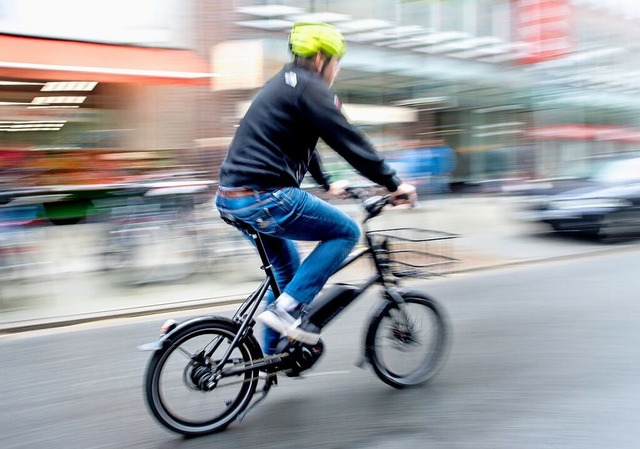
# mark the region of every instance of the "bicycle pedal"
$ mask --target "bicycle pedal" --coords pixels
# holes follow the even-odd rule
[[[261,372],[258,375],[258,379],[266,381],[270,379],[273,381],[275,380],[274,384],[275,383],[277,383],[277,376],[275,372],[271,373]]]

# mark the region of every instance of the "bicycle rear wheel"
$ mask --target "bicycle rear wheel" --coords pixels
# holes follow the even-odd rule
[[[146,397],[148,406],[157,420],[170,430],[188,436],[202,435],[223,430],[247,407],[256,389],[258,381],[258,370],[247,371],[236,376],[222,378],[211,388],[206,387],[206,382],[216,370],[220,358],[227,350],[237,331],[237,325],[222,318],[214,322],[202,323],[186,329],[171,336],[171,344],[156,352],[150,361],[146,376]],[[225,368],[247,364],[261,357],[262,353],[257,343],[252,337],[247,337],[233,350]]]
[[[434,300],[419,292],[401,292],[405,304],[400,309],[395,302],[389,301],[372,319],[365,339],[365,351],[376,375],[384,382],[396,388],[402,388],[422,384],[431,379],[440,369],[446,358],[449,336],[448,326],[443,312]]]

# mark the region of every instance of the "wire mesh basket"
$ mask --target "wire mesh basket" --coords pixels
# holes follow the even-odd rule
[[[412,228],[393,228],[389,229],[372,230],[367,233],[372,240],[376,255],[383,268],[389,270],[395,277],[427,277],[435,275],[442,275],[446,266],[459,261],[454,256],[452,240],[459,235],[445,232],[426,229]]]

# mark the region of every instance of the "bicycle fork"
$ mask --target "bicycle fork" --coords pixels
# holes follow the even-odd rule
[[[384,292],[383,301],[381,301],[379,306],[372,316],[374,317],[384,312],[384,310],[389,302],[395,303],[402,314],[406,314],[405,307],[406,303],[401,294],[397,286],[389,287],[384,285]],[[368,348],[365,347],[359,360],[355,364],[356,367],[364,369],[366,364],[371,364],[370,354]]]

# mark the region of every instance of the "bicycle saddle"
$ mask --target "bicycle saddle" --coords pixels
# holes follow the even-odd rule
[[[255,229],[250,225],[230,215],[226,214],[222,212],[219,212],[221,219],[228,224],[242,230],[244,230],[249,233],[256,233]]]

